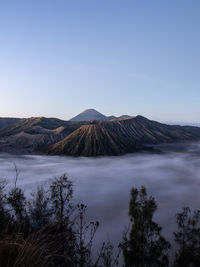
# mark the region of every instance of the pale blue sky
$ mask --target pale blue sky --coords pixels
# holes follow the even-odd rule
[[[140,114],[152,119],[161,121],[200,122],[200,0],[12,0],[0,0],[0,116],[15,116],[20,117],[39,116],[56,117],[68,119],[87,108],[94,108],[107,115],[117,115],[126,114],[135,115]]]

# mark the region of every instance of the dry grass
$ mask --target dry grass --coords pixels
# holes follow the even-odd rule
[[[38,267],[50,266],[50,256],[47,255],[44,244],[45,242],[39,238],[40,234],[41,233],[35,233],[29,237],[26,241],[23,239],[21,234],[18,234],[10,236],[5,237],[1,242],[0,240],[0,266],[3,267]]]

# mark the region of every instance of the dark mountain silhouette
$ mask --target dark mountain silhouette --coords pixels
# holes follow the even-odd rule
[[[20,120],[19,118],[7,118],[1,117],[0,120],[0,129],[4,128],[13,124]]]
[[[200,127],[170,125],[164,124],[153,121],[141,116],[131,117],[123,114],[122,118],[112,118],[105,120],[73,121],[66,121],[55,118],[35,117],[24,119],[20,119],[6,127],[0,129],[0,152],[23,153],[30,153],[41,150],[44,153],[55,155],[88,156],[113,155],[119,155],[139,151],[146,150],[148,145],[186,141],[191,141],[200,140]],[[99,114],[95,112],[92,114]]]
[[[46,129],[50,129],[52,130],[62,126],[66,128],[65,131],[69,133],[70,133],[78,128],[85,123],[83,122],[76,122],[66,121],[55,118],[36,117],[33,117],[29,118],[21,119],[9,126],[0,130],[0,136],[8,136],[22,132],[30,132],[35,126],[39,126]]]
[[[90,125],[86,125],[82,126],[78,129],[72,133],[63,140],[57,143],[43,149],[43,151],[49,154],[79,156],[88,156],[111,155],[119,155],[124,154],[130,152],[135,152],[141,150],[142,148],[141,144],[137,144],[133,141],[131,142],[124,137],[119,135],[111,130],[107,129],[106,125],[98,124],[92,124]]]
[[[26,153],[32,153],[40,147],[52,144],[58,142],[64,138],[69,134],[65,132],[65,127],[61,126],[56,129],[52,130],[43,128],[39,126],[34,126],[32,129],[26,132],[22,131],[13,135],[7,136],[3,138],[0,139],[0,150],[1,152],[5,152],[17,154]]]
[[[126,115],[121,115],[123,116],[117,117],[112,115],[110,116],[106,116],[103,114],[94,109],[87,109],[71,119],[70,121],[83,121],[98,120],[109,121],[107,120],[119,119],[130,118],[130,116]]]
[[[70,121],[82,121],[99,120],[107,120],[107,117],[101,113],[94,109],[87,109],[71,119]]]
[[[0,152],[19,153],[31,153],[40,147],[58,142],[77,129],[85,123],[83,122],[74,122],[66,121],[54,118],[36,117],[21,119],[7,127],[0,129]]]
[[[82,126],[73,132],[64,139],[57,143],[43,148],[42,151],[49,154],[60,155],[85,156],[115,155],[120,155],[146,149],[145,145],[183,141],[200,140],[200,128],[196,127],[190,127],[172,126],[149,120],[141,116],[124,119],[119,119],[108,121],[92,121],[87,125]]]
[[[107,120],[110,120],[117,119],[117,117],[112,115],[111,116],[107,116]]]
[[[130,117],[132,116],[127,115],[122,115],[117,118],[122,119],[132,118]]]

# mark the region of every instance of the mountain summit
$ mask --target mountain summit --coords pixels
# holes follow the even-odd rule
[[[70,121],[81,121],[98,120],[108,120],[108,118],[106,116],[94,109],[88,109],[84,111],[71,119]]]
[[[124,119],[129,118],[131,117],[127,115],[123,115],[119,117],[113,116],[106,116],[103,114],[94,109],[86,109],[86,110],[82,112],[76,116],[71,119],[70,121],[87,121],[98,120],[107,121],[117,119]]]

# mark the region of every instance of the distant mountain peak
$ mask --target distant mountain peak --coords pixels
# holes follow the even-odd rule
[[[90,112],[101,113],[96,110],[96,109],[90,108],[85,110],[81,113],[88,112]]]
[[[107,120],[107,117],[101,113],[96,110],[91,108],[92,109],[87,109],[82,112],[76,116],[71,119],[71,121],[82,121],[99,120]]]
[[[117,119],[126,119],[131,117],[128,115],[123,115],[119,117],[113,116],[114,115],[108,116],[106,116],[98,111],[92,108],[85,110],[76,116],[71,119],[70,121],[89,121],[100,120],[107,121]]]
[[[90,108],[91,109],[87,109],[80,113],[81,114],[92,114],[96,115],[99,114],[105,116],[103,114],[98,111],[94,109]]]

